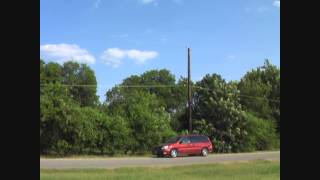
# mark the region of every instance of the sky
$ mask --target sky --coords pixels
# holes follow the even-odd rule
[[[97,93],[101,102],[105,100],[106,91],[126,78],[132,75],[139,75],[148,70],[165,68],[175,75],[177,80],[182,76],[187,77],[187,47],[191,47],[191,80],[198,81],[206,74],[218,73],[226,80],[239,80],[246,72],[263,64],[265,59],[269,59],[271,63],[280,67],[280,0],[274,0],[40,0],[40,58],[48,62],[56,62],[60,64],[70,60],[89,65],[95,72],[98,84]]]

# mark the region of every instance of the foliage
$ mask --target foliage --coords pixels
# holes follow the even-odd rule
[[[121,101],[113,101],[110,105],[112,111],[110,111],[111,115],[119,115],[125,118],[127,121],[131,130],[132,140],[127,142],[131,145],[130,150],[134,152],[138,151],[139,152],[149,150],[156,144],[160,143],[164,141],[169,137],[175,134],[171,129],[170,124],[170,114],[165,111],[164,107],[161,106],[155,95],[147,92],[141,91],[132,91],[129,96],[124,96],[125,102]]]
[[[278,133],[280,130],[280,69],[275,66],[270,64],[270,63],[267,59],[262,67],[258,67],[258,68],[246,73],[239,83],[238,87],[242,95],[241,99],[241,103],[247,111],[252,112],[256,116],[265,119],[271,120],[277,122],[277,127]]]
[[[279,148],[279,138],[276,132],[276,124],[272,121],[267,120],[255,117],[255,116],[250,113],[247,113],[246,116],[248,123],[246,128],[248,132],[247,131],[248,134],[247,139],[245,145],[247,151],[260,150],[266,150],[275,149]]]
[[[245,138],[246,134],[245,123],[246,125],[246,120],[239,101],[239,92],[236,86],[232,83],[227,83],[221,76],[216,74],[207,75],[200,81],[196,83],[196,86],[201,87],[195,91],[194,96],[194,121],[195,129],[211,137],[213,141],[216,145],[216,150],[219,152],[237,152],[242,151],[242,144]]]
[[[175,76],[165,69],[151,70],[139,75],[133,75],[123,80],[120,86],[116,86],[106,92],[107,99],[103,104],[99,104],[96,88],[97,83],[94,71],[89,66],[70,61],[62,65],[51,62],[47,63],[40,59],[40,154],[54,155],[83,154],[105,154],[112,155],[116,154],[139,153],[150,151],[152,147],[165,141],[170,137],[180,134],[188,134],[187,97],[187,79],[182,77],[176,82]],[[249,72],[238,82],[234,81],[227,82],[218,74],[208,74],[197,82],[192,82],[192,109],[193,133],[208,135],[215,145],[215,152],[240,152],[258,150],[263,150],[279,148],[280,116],[280,69],[266,61],[263,66]]]
[[[63,64],[62,71],[62,75],[63,79],[62,82],[63,84],[74,85],[91,85],[89,86],[70,86],[69,88],[70,96],[74,99],[79,102],[81,106],[92,106],[90,107],[97,105],[98,101],[98,97],[96,94],[96,87],[97,83],[94,71],[90,69],[87,65],[83,64],[79,65],[78,63],[70,61]]]

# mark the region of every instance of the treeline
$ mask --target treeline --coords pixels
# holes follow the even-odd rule
[[[121,84],[115,86],[106,92],[106,101],[102,103],[98,101],[95,72],[86,65],[70,61],[61,65],[52,62],[46,63],[40,59],[40,155],[96,154],[106,154],[111,155],[115,154],[142,153],[150,151],[153,146],[163,142],[171,136],[187,133],[188,125],[186,104],[187,100],[187,79],[182,77],[177,80],[171,72],[165,69],[151,70],[139,75],[133,75],[123,80]],[[239,82],[235,81],[227,82],[219,74],[208,74],[199,81],[192,83],[192,117],[194,132],[204,134],[210,137],[216,146],[216,152],[241,152],[279,148],[280,120],[280,69],[266,61],[262,66],[247,72]]]

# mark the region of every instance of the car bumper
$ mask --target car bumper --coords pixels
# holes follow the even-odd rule
[[[212,153],[213,151],[213,146],[211,149],[209,146],[208,151],[209,149],[209,153]]]
[[[161,156],[169,155],[170,153],[170,151],[164,150],[161,149],[161,147],[159,148],[154,148],[152,152],[152,154],[156,155]]]

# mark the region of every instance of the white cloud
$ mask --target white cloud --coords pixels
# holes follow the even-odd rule
[[[106,50],[102,53],[101,58],[106,64],[111,66],[115,68],[119,67],[122,63],[122,59],[126,56],[125,52],[117,48],[111,48]]]
[[[63,44],[50,44],[40,45],[40,56],[42,56],[42,58],[55,61],[61,64],[67,61],[71,60],[79,63],[94,64],[95,62],[95,57],[92,55],[85,49],[80,48],[78,45],[74,44],[67,44],[61,43]]]
[[[146,62],[147,60],[152,59],[158,56],[158,52],[154,51],[142,51],[133,49],[129,50],[124,50],[117,48],[109,48],[102,53],[101,58],[106,64],[111,66],[115,68],[120,66],[123,62],[123,59],[127,58],[130,59],[134,60],[137,63],[142,64]]]
[[[274,6],[278,8],[280,8],[280,0],[277,0],[273,2],[273,6]]]
[[[151,59],[152,59],[158,56],[158,53],[154,51],[146,51],[132,50],[128,50],[127,53],[128,57],[135,60],[137,61],[135,62],[142,63],[146,62],[146,60]]]
[[[125,57],[126,55],[127,54],[123,51],[117,48],[109,48],[111,49],[106,49],[108,50],[104,51],[105,55],[108,55],[108,57],[121,59]]]

